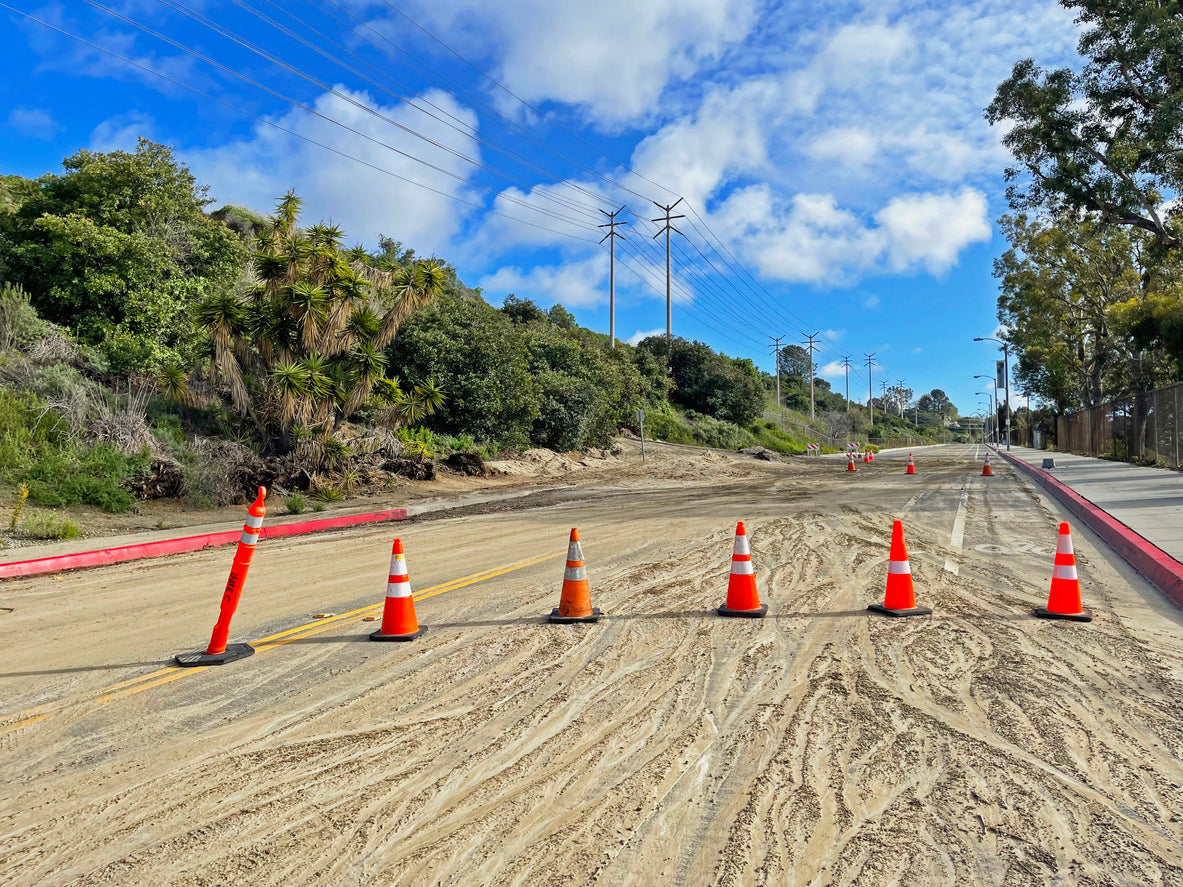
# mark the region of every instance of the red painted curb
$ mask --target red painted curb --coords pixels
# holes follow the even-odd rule
[[[1021,470],[1059,499],[1073,514],[1100,536],[1125,560],[1179,606],[1183,608],[1183,564],[1130,528],[1052,476],[1045,470],[1036,468],[1025,461],[999,450],[997,454]]]
[[[192,536],[9,563],[0,564],[0,579],[34,575],[97,566],[195,551],[236,542],[240,540],[241,530]],[[369,523],[407,519],[407,508],[397,508],[379,512],[313,520],[264,527],[259,535],[262,539],[303,534]]]

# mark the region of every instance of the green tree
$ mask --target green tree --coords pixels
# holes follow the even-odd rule
[[[1008,196],[1016,212],[1039,208],[1056,213],[1093,213],[1101,222],[1148,231],[1160,245],[1177,246],[1180,242],[1180,207],[1164,208],[1164,196],[1183,191],[1183,67],[1183,8],[1177,3],[1160,0],[1060,0],[1064,7],[1075,11],[1083,31],[1077,47],[1087,62],[1079,73],[1066,68],[1045,71],[1030,58],[1017,62],[1009,78],[1000,85],[985,114],[990,123],[1011,125],[1003,140],[1019,164],[1007,170]]]
[[[253,278],[243,293],[227,291],[208,296],[195,308],[195,318],[213,342],[213,370],[237,411],[253,420],[265,444],[284,447],[309,430],[322,439],[367,403],[380,409],[379,418],[392,425],[428,414],[443,402],[440,390],[426,381],[406,391],[388,373],[387,347],[410,314],[441,294],[448,274],[438,262],[424,259],[392,271],[379,271],[362,262],[347,262],[338,228],[319,224],[304,230],[297,225],[301,202],[291,191],[278,203],[277,211],[258,235],[251,267]]]
[[[199,299],[227,287],[238,273],[245,254],[240,240],[230,229],[202,214],[208,199],[187,168],[174,159],[171,149],[141,139],[136,153],[80,151],[63,161],[64,173],[41,176],[31,193],[25,188],[13,212],[0,213],[0,268],[11,281],[24,287],[41,317],[74,330],[81,341],[102,349],[116,370],[141,369],[193,354],[199,346],[188,308]]]

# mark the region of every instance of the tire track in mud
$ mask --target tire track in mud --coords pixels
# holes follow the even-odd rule
[[[1183,797],[1183,635],[1121,616],[1133,593],[1085,543],[1077,548],[1097,589],[1098,619],[1089,626],[1036,622],[1027,615],[1051,569],[1032,554],[1005,560],[965,547],[958,578],[940,568],[949,547],[947,508],[966,473],[966,463],[924,461],[924,488],[868,471],[856,487],[819,472],[814,495],[757,497],[748,524],[761,595],[771,606],[765,620],[723,620],[712,615],[725,596],[733,526],[725,519],[684,518],[702,505],[700,487],[669,503],[658,540],[639,543],[628,527],[598,535],[592,599],[609,614],[599,625],[541,625],[558,589],[551,577],[519,579],[455,598],[455,615],[395,656],[350,643],[296,646],[283,670],[257,673],[262,694],[282,689],[283,705],[251,709],[235,724],[233,698],[219,690],[179,698],[169,720],[192,731],[171,765],[152,761],[161,739],[121,708],[129,751],[82,741],[92,722],[73,721],[55,740],[64,764],[31,771],[0,808],[0,881],[93,884],[690,884],[846,885],[945,884],[1182,885]],[[1000,473],[999,482],[971,494],[967,527],[978,538],[1054,536],[1055,522]],[[904,513],[909,548],[934,555],[913,560],[918,597],[937,611],[925,619],[887,620],[864,612],[883,593],[892,506]],[[145,698],[131,713],[157,714]],[[106,730],[121,727],[113,708]]]

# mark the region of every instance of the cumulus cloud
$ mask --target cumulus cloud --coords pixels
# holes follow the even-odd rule
[[[272,120],[283,130],[258,123],[250,138],[211,149],[188,149],[181,153],[199,180],[208,183],[215,201],[234,201],[265,212],[291,187],[303,198],[305,222],[331,219],[345,230],[347,239],[373,243],[380,233],[394,237],[421,254],[443,252],[457,236],[470,210],[452,198],[476,201],[480,198],[459,180],[471,174],[471,165],[393,127],[386,119],[397,121],[469,157],[479,158],[479,146],[472,137],[427,118],[409,106],[385,107],[367,95],[338,86],[335,90],[348,98],[325,92],[311,105],[322,117],[297,108]],[[477,117],[448,94],[432,90],[424,97],[474,128]],[[427,160],[444,171],[430,169],[393,149]],[[349,131],[324,118],[334,119],[363,135]],[[363,162],[351,161],[327,149],[339,151]],[[435,190],[429,190],[402,179],[408,179]]]
[[[479,280],[479,286],[494,297],[511,293],[523,298],[529,298],[544,306],[557,303],[567,308],[591,307],[608,301],[608,256],[599,254],[587,259],[556,266],[536,266],[527,270],[516,267],[503,267]]]
[[[93,129],[90,139],[90,150],[105,152],[118,150],[132,152],[136,150],[139,138],[154,138],[156,123],[152,116],[141,111],[132,111],[104,120]]]
[[[481,0],[455,0],[449,4],[422,3],[419,12],[432,27],[457,43],[495,60],[494,74],[514,93],[532,103],[559,102],[577,106],[594,121],[610,128],[644,119],[656,112],[669,84],[690,78],[748,35],[757,20],[757,0],[598,0],[592,3],[557,3],[552,0],[503,0],[494,4]],[[519,111],[504,93],[494,90],[494,98]],[[394,21],[391,26],[402,29],[405,23]]]
[[[964,188],[954,194],[934,194],[908,195],[894,198],[875,216],[885,236],[885,249],[889,265],[894,270],[905,270],[920,264],[935,274],[945,271],[955,264],[962,249],[973,243],[988,240],[991,235],[987,202],[984,193],[971,188]]]
[[[637,331],[626,340],[627,344],[635,346],[644,339],[655,336],[664,336],[666,332],[665,326],[647,331]]]

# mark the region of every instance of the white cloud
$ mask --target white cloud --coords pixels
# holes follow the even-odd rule
[[[876,294],[869,294],[862,302],[862,307],[869,310],[877,309],[880,305],[880,297]]]
[[[7,125],[15,130],[22,136],[42,140],[50,140],[61,127],[49,112],[43,109],[17,107],[12,109],[9,113],[6,120]]]
[[[473,138],[425,117],[409,106],[385,107],[362,92],[352,92],[340,86],[335,89],[353,101],[325,92],[312,103],[316,111],[364,134],[358,135],[306,111],[294,109],[273,121],[296,136],[264,124],[257,125],[249,139],[210,149],[192,149],[181,152],[198,179],[209,184],[215,201],[240,203],[265,212],[291,187],[304,199],[303,220],[308,223],[330,219],[343,227],[348,242],[374,242],[380,233],[394,237],[421,254],[444,252],[460,231],[469,210],[450,196],[476,201],[480,198],[453,176],[465,177],[471,174],[471,165],[395,128],[382,117],[397,121],[469,157],[479,158],[479,147]],[[430,90],[425,98],[474,128],[477,117],[448,94]],[[429,161],[446,172],[435,171],[397,153],[394,148]],[[434,193],[380,171],[380,169],[426,185],[441,193]],[[353,162],[305,139],[342,152],[373,166]]]
[[[818,369],[818,376],[828,380],[844,380],[846,377],[846,367],[839,361],[835,360],[827,363]]]
[[[466,46],[466,54],[480,53],[495,60],[494,75],[517,95],[533,103],[556,101],[581,107],[593,120],[609,127],[642,120],[658,110],[664,91],[673,83],[691,78],[747,36],[756,22],[757,0],[598,0],[589,3],[546,0],[455,0],[446,4],[421,2],[421,16],[454,45]],[[503,93],[494,90],[495,99],[512,109],[515,104]],[[393,26],[402,31],[406,24],[396,20]]]
[[[635,346],[641,341],[646,338],[665,335],[666,331],[665,326],[647,331],[637,331],[626,340],[627,344]]]
[[[536,266],[528,270],[515,267],[504,267],[481,279],[478,285],[495,300],[503,294],[512,293],[522,298],[530,298],[545,308],[556,303],[568,308],[594,306],[608,301],[608,256],[597,254],[587,259],[556,266]]]
[[[866,129],[855,127],[839,127],[827,131],[816,137],[806,148],[806,152],[812,159],[823,162],[832,161],[849,170],[861,170],[873,160],[879,149],[879,145],[874,135]]]
[[[875,217],[886,236],[887,261],[893,270],[906,270],[916,265],[922,265],[933,273],[940,273],[955,265],[960,251],[972,243],[989,240],[991,235],[987,202],[984,193],[971,188],[964,188],[954,194],[934,194],[908,195],[894,198]]]
[[[138,111],[131,111],[105,120],[96,126],[90,136],[90,149],[94,151],[106,152],[115,150],[135,152],[140,137],[153,139],[157,124],[151,115]]]

